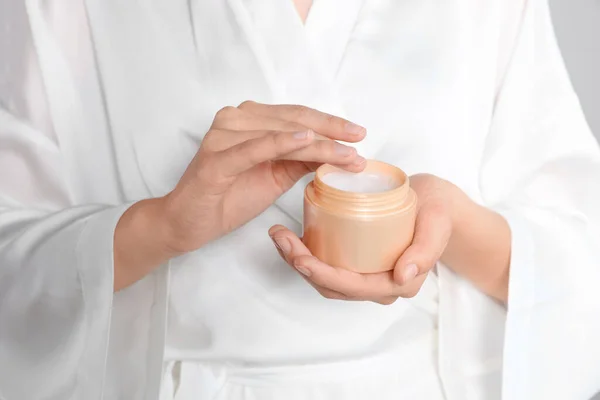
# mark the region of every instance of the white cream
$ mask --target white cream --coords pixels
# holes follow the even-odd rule
[[[398,183],[391,177],[387,175],[374,173],[363,172],[359,173],[341,172],[331,172],[323,176],[321,180],[325,184],[336,189],[356,193],[377,193],[389,191],[398,187]]]

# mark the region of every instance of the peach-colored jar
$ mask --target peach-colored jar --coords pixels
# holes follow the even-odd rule
[[[317,171],[314,180],[306,187],[304,201],[304,242],[315,256],[329,265],[363,273],[373,273],[391,270],[401,255],[411,243],[413,237],[416,214],[416,193],[410,188],[408,176],[401,170],[386,163],[369,160],[365,171],[360,174],[350,174],[330,165],[323,165]],[[354,179],[360,179],[358,175],[369,178],[384,179],[388,182],[377,190],[368,190],[352,191]],[[342,189],[332,186],[333,178],[344,180],[347,187]]]

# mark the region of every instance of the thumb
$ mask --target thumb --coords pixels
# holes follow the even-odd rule
[[[448,243],[451,233],[451,221],[445,207],[441,206],[422,206],[417,217],[415,227],[415,232],[412,243],[409,247],[402,255],[396,264],[394,271],[394,281],[400,285],[406,285],[420,275],[429,272],[435,265],[442,255]]]

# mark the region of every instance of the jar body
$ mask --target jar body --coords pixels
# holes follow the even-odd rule
[[[392,270],[402,254],[412,242],[416,216],[416,194],[408,187],[401,188],[406,192],[402,197],[391,199],[394,203],[389,205],[383,210],[369,210],[369,204],[363,204],[360,210],[344,208],[344,202],[351,202],[352,198],[340,200],[339,208],[331,203],[327,204],[323,199],[316,183],[312,182],[306,187],[304,201],[304,232],[303,241],[315,257],[332,266],[360,273],[376,273]],[[408,186],[408,179],[402,184]]]

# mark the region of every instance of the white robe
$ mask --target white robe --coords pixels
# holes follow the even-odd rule
[[[478,202],[506,215],[513,234],[508,312],[442,265],[440,269],[439,343],[441,380],[448,400],[478,399],[467,383],[472,372],[496,354],[503,354],[502,400],[586,399],[600,388],[600,172],[600,155],[569,81],[555,41],[546,0],[344,1],[344,12],[334,0],[317,0],[304,29],[286,0],[171,1],[75,0],[70,2],[29,0],[0,2],[0,399],[96,399],[157,400],[162,372],[170,267],[165,265],[135,285],[113,296],[112,248],[114,227],[122,213],[136,200],[163,194],[172,188],[193,155],[216,110],[249,99],[272,103],[301,103],[344,116],[369,128],[368,140],[358,146],[363,155],[399,165],[409,173],[430,172],[454,182]],[[248,265],[249,284],[268,284],[278,299],[300,292],[281,287],[277,269],[261,270],[260,263]],[[198,274],[213,274],[233,246],[243,246],[249,236],[236,233],[213,245],[212,265],[197,265]],[[289,223],[299,219],[299,185],[269,210],[289,214]],[[216,292],[211,305],[218,308],[220,298]],[[245,302],[230,292],[229,301]],[[260,333],[257,324],[242,327]]]

